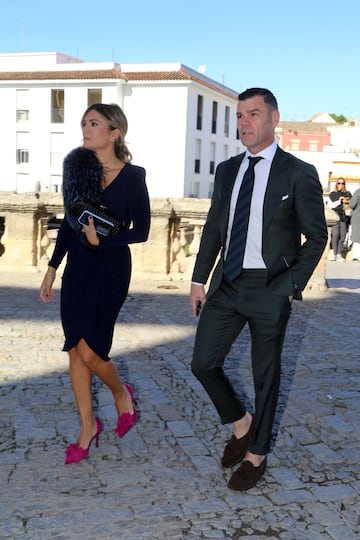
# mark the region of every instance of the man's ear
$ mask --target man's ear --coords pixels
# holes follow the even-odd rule
[[[275,128],[277,125],[280,119],[280,115],[278,110],[273,110],[271,114],[271,122],[273,127]]]
[[[272,124],[274,128],[276,127],[280,119],[280,115],[278,110],[273,110],[271,114],[272,122]]]

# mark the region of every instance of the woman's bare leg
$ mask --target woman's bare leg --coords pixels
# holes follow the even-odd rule
[[[81,425],[80,434],[77,443],[81,448],[87,448],[91,439],[96,432],[97,427],[93,412],[91,390],[92,372],[82,361],[77,347],[75,347],[69,351],[70,371],[70,375],[72,387],[79,413]]]
[[[78,353],[85,366],[90,372],[94,372],[102,382],[106,384],[112,392],[118,416],[125,412],[132,414],[134,410],[131,397],[129,393],[122,383],[116,367],[112,361],[105,361],[98,357],[82,338],[77,346]]]

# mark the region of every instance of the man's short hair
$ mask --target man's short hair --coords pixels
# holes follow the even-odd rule
[[[270,106],[273,110],[278,110],[278,104],[276,99],[272,92],[267,89],[263,88],[259,88],[253,87],[255,88],[250,88],[242,92],[238,96],[238,100],[243,101],[257,96],[261,96],[266,104]]]

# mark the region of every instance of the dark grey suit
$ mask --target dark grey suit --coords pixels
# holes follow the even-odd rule
[[[314,167],[277,148],[271,167],[263,205],[262,255],[267,270],[245,270],[234,283],[224,280],[223,265],[232,190],[244,153],[219,164],[216,172],[212,202],[204,228],[192,278],[194,282],[206,283],[219,255],[219,259],[212,276],[205,305],[200,316],[195,343],[192,370],[204,386],[217,409],[223,423],[232,422],[241,418],[245,413],[244,406],[236,395],[223,370],[224,360],[233,342],[245,324],[249,323],[252,340],[252,361],[255,390],[256,429],[253,441],[249,449],[256,454],[266,454],[269,448],[273,420],[275,412],[279,386],[281,353],[285,331],[291,308],[289,295],[301,300],[301,294],[321,257],[327,241],[327,234],[321,185]]]

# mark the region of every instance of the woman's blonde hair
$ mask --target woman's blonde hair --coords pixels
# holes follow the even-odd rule
[[[335,187],[335,191],[340,192],[338,191],[345,192],[346,190],[346,183],[344,178],[341,177],[337,179]],[[338,187],[341,186],[340,188]],[[340,182],[342,183],[339,183]]]
[[[127,118],[121,108],[116,104],[110,104],[96,103],[89,106],[83,115],[82,122],[89,111],[94,110],[98,112],[102,116],[103,116],[108,123],[111,130],[119,129],[121,135],[115,139],[114,146],[114,150],[115,154],[121,161],[128,162],[132,161],[132,156],[125,142],[125,138],[128,128]]]

